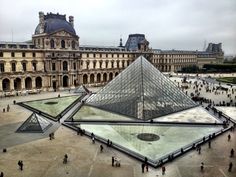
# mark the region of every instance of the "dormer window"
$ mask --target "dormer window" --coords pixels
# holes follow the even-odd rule
[[[50,41],[50,48],[53,49],[54,49],[55,46],[54,41],[52,38]]]
[[[61,48],[65,48],[65,41],[63,40],[61,40]]]

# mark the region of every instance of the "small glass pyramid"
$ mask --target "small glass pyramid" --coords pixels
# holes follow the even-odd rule
[[[16,132],[28,132],[33,133],[31,132],[41,133],[45,132],[52,124],[52,123],[35,113],[33,113],[17,130]]]

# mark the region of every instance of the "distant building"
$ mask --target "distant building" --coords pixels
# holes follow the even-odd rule
[[[28,42],[0,42],[0,94],[19,94],[23,91],[34,92],[38,90],[45,90],[49,91],[58,90],[62,90],[68,88],[73,88],[79,85],[84,84],[90,86],[97,86],[104,85],[115,77],[139,56],[143,55],[157,67],[160,71],[167,72],[174,72],[179,70],[183,67],[194,65],[201,67],[205,64],[210,63],[218,63],[223,62],[224,54],[221,48],[221,44],[214,44],[210,43],[206,51],[195,51],[167,50],[153,49],[149,48],[149,43],[143,34],[130,34],[124,47],[121,39],[118,47],[110,46],[88,46],[79,44],[79,38],[74,28],[74,17],[69,15],[69,21],[66,20],[66,15],[49,13],[45,15],[43,12],[39,12],[39,22],[32,37],[32,41]]]

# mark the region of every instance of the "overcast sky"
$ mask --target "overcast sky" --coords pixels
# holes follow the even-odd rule
[[[42,11],[46,14],[48,12],[67,14],[67,20],[70,15],[74,16],[75,29],[80,38],[80,44],[87,45],[96,45],[117,46],[121,35],[125,44],[129,34],[136,33],[144,33],[152,48],[169,49],[202,50],[204,47],[204,41],[218,43],[222,42],[223,48],[226,54],[236,54],[236,0],[0,0],[0,41],[12,41],[12,36],[14,41],[25,41],[30,39],[39,21],[37,12]]]

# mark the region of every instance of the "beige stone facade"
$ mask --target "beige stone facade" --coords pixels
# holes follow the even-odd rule
[[[0,95],[10,95],[26,93],[36,93],[42,90],[47,91],[70,89],[74,88],[82,84],[89,86],[100,86],[105,84],[114,78],[125,68],[135,60],[138,56],[143,55],[156,67],[161,71],[166,72],[174,72],[179,71],[183,67],[194,65],[201,67],[205,64],[222,62],[223,58],[223,52],[214,52],[182,51],[172,50],[168,51],[148,49],[149,42],[146,40],[144,35],[136,34],[132,35],[132,41],[136,37],[142,41],[137,44],[137,49],[130,49],[122,45],[122,40],[119,47],[83,46],[79,44],[79,37],[77,36],[73,27],[74,18],[70,15],[69,22],[66,21],[65,16],[57,14],[51,14],[44,15],[41,11],[39,14],[39,23],[32,38],[32,42],[21,43],[5,42],[0,43]],[[53,19],[57,26],[49,25]]]

